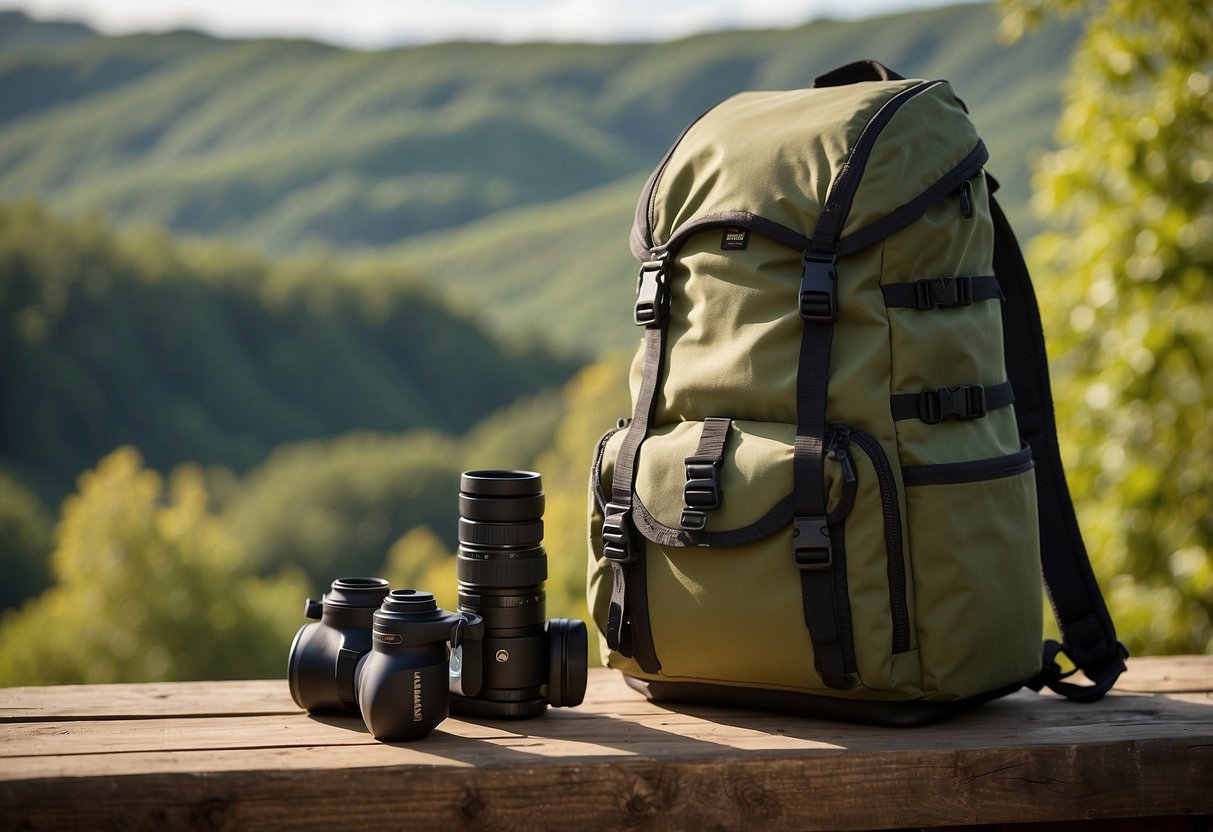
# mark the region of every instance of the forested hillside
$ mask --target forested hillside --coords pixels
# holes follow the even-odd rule
[[[1004,184],[1003,201],[1020,227],[1029,232],[1027,160],[1032,151],[1049,146],[1076,26],[1059,26],[1012,47],[999,43],[994,9],[978,4],[858,22],[814,22],[796,30],[720,33],[660,44],[550,45],[444,44],[365,53],[300,41],[223,41],[192,33],[79,40],[0,52],[0,199],[38,198],[56,213],[98,211],[115,223],[152,222],[178,233],[233,237],[279,255],[315,245],[367,254],[453,294],[503,332],[542,330],[567,349],[591,356],[631,338],[629,329],[598,321],[630,293],[634,268],[626,248],[627,226],[641,181],[686,124],[720,99],[743,89],[803,87],[822,71],[861,57],[877,57],[907,75],[950,79],[968,105],[993,154],[991,169]]]
[[[0,434],[0,463],[54,505],[72,489],[76,475],[121,444],[139,448],[148,464],[163,471],[185,461],[243,471],[260,462],[278,445],[353,431],[399,432],[424,427],[459,433],[519,396],[564,381],[576,367],[540,349],[505,346],[472,323],[453,314],[429,290],[392,275],[352,270],[324,257],[271,262],[251,253],[212,244],[179,245],[158,233],[112,235],[91,221],[56,221],[34,207],[0,208]]]

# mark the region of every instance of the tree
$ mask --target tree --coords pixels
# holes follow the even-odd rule
[[[0,472],[0,562],[5,563],[5,580],[0,586],[0,609],[17,606],[24,600],[41,592],[50,581],[46,563],[52,547],[52,524],[47,511],[34,493],[3,472]]]
[[[250,577],[239,545],[207,511],[207,497],[197,468],[179,467],[168,480],[144,466],[136,450],[121,447],[79,478],[79,493],[64,502],[52,564],[56,584],[18,611],[7,612],[0,627],[0,684],[48,684],[278,676],[284,674],[291,634],[302,622],[299,608],[307,590],[297,576],[265,581]]]
[[[1060,149],[1041,158],[1036,176],[1037,199],[1055,229],[1034,241],[1028,255],[1044,289],[1042,303],[1055,354],[1054,373],[1059,427],[1072,488],[1092,559],[1123,637],[1136,652],[1213,651],[1213,377],[1213,155],[1213,8],[1204,0],[1001,0],[1005,32],[1016,38],[1053,13],[1085,15],[1087,28],[1073,59],[1058,136]]]

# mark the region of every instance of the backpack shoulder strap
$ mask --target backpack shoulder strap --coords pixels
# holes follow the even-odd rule
[[[1089,561],[1067,485],[1059,451],[1044,336],[1036,298],[1022,253],[1004,213],[991,195],[990,204],[995,229],[994,270],[1006,300],[1002,308],[1006,368],[1016,396],[1014,406],[1021,437],[1030,446],[1035,463],[1043,577],[1062,634],[1062,643],[1045,642],[1042,672],[1028,684],[1036,690],[1046,687],[1075,701],[1095,701],[1102,697],[1125,669],[1126,648],[1119,641]],[[1063,673],[1056,661],[1058,654],[1067,656],[1093,684],[1087,687],[1061,681],[1070,673]]]

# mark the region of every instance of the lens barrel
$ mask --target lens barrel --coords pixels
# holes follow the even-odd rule
[[[489,718],[527,718],[542,715],[548,705],[579,704],[568,700],[568,693],[584,692],[586,648],[576,655],[577,638],[567,639],[563,625],[556,625],[555,644],[549,631],[543,585],[547,578],[547,555],[542,543],[545,500],[540,473],[520,470],[474,470],[463,473],[460,481],[457,568],[459,611],[478,614],[485,619],[482,686],[477,697],[451,697],[452,713]],[[553,656],[559,656],[558,668],[553,668]]]

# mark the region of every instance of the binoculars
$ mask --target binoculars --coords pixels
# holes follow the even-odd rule
[[[423,738],[450,713],[483,718],[528,718],[542,715],[548,708],[580,705],[586,688],[588,637],[584,621],[545,618],[546,553],[542,545],[544,497],[539,473],[524,471],[470,471],[462,474],[459,499],[458,612],[440,610],[432,593],[408,589],[392,590],[383,578],[339,578],[319,602],[307,599],[304,615],[318,621],[301,627],[290,649],[288,676],[292,699],[309,712],[359,712],[372,735],[385,742]]]

